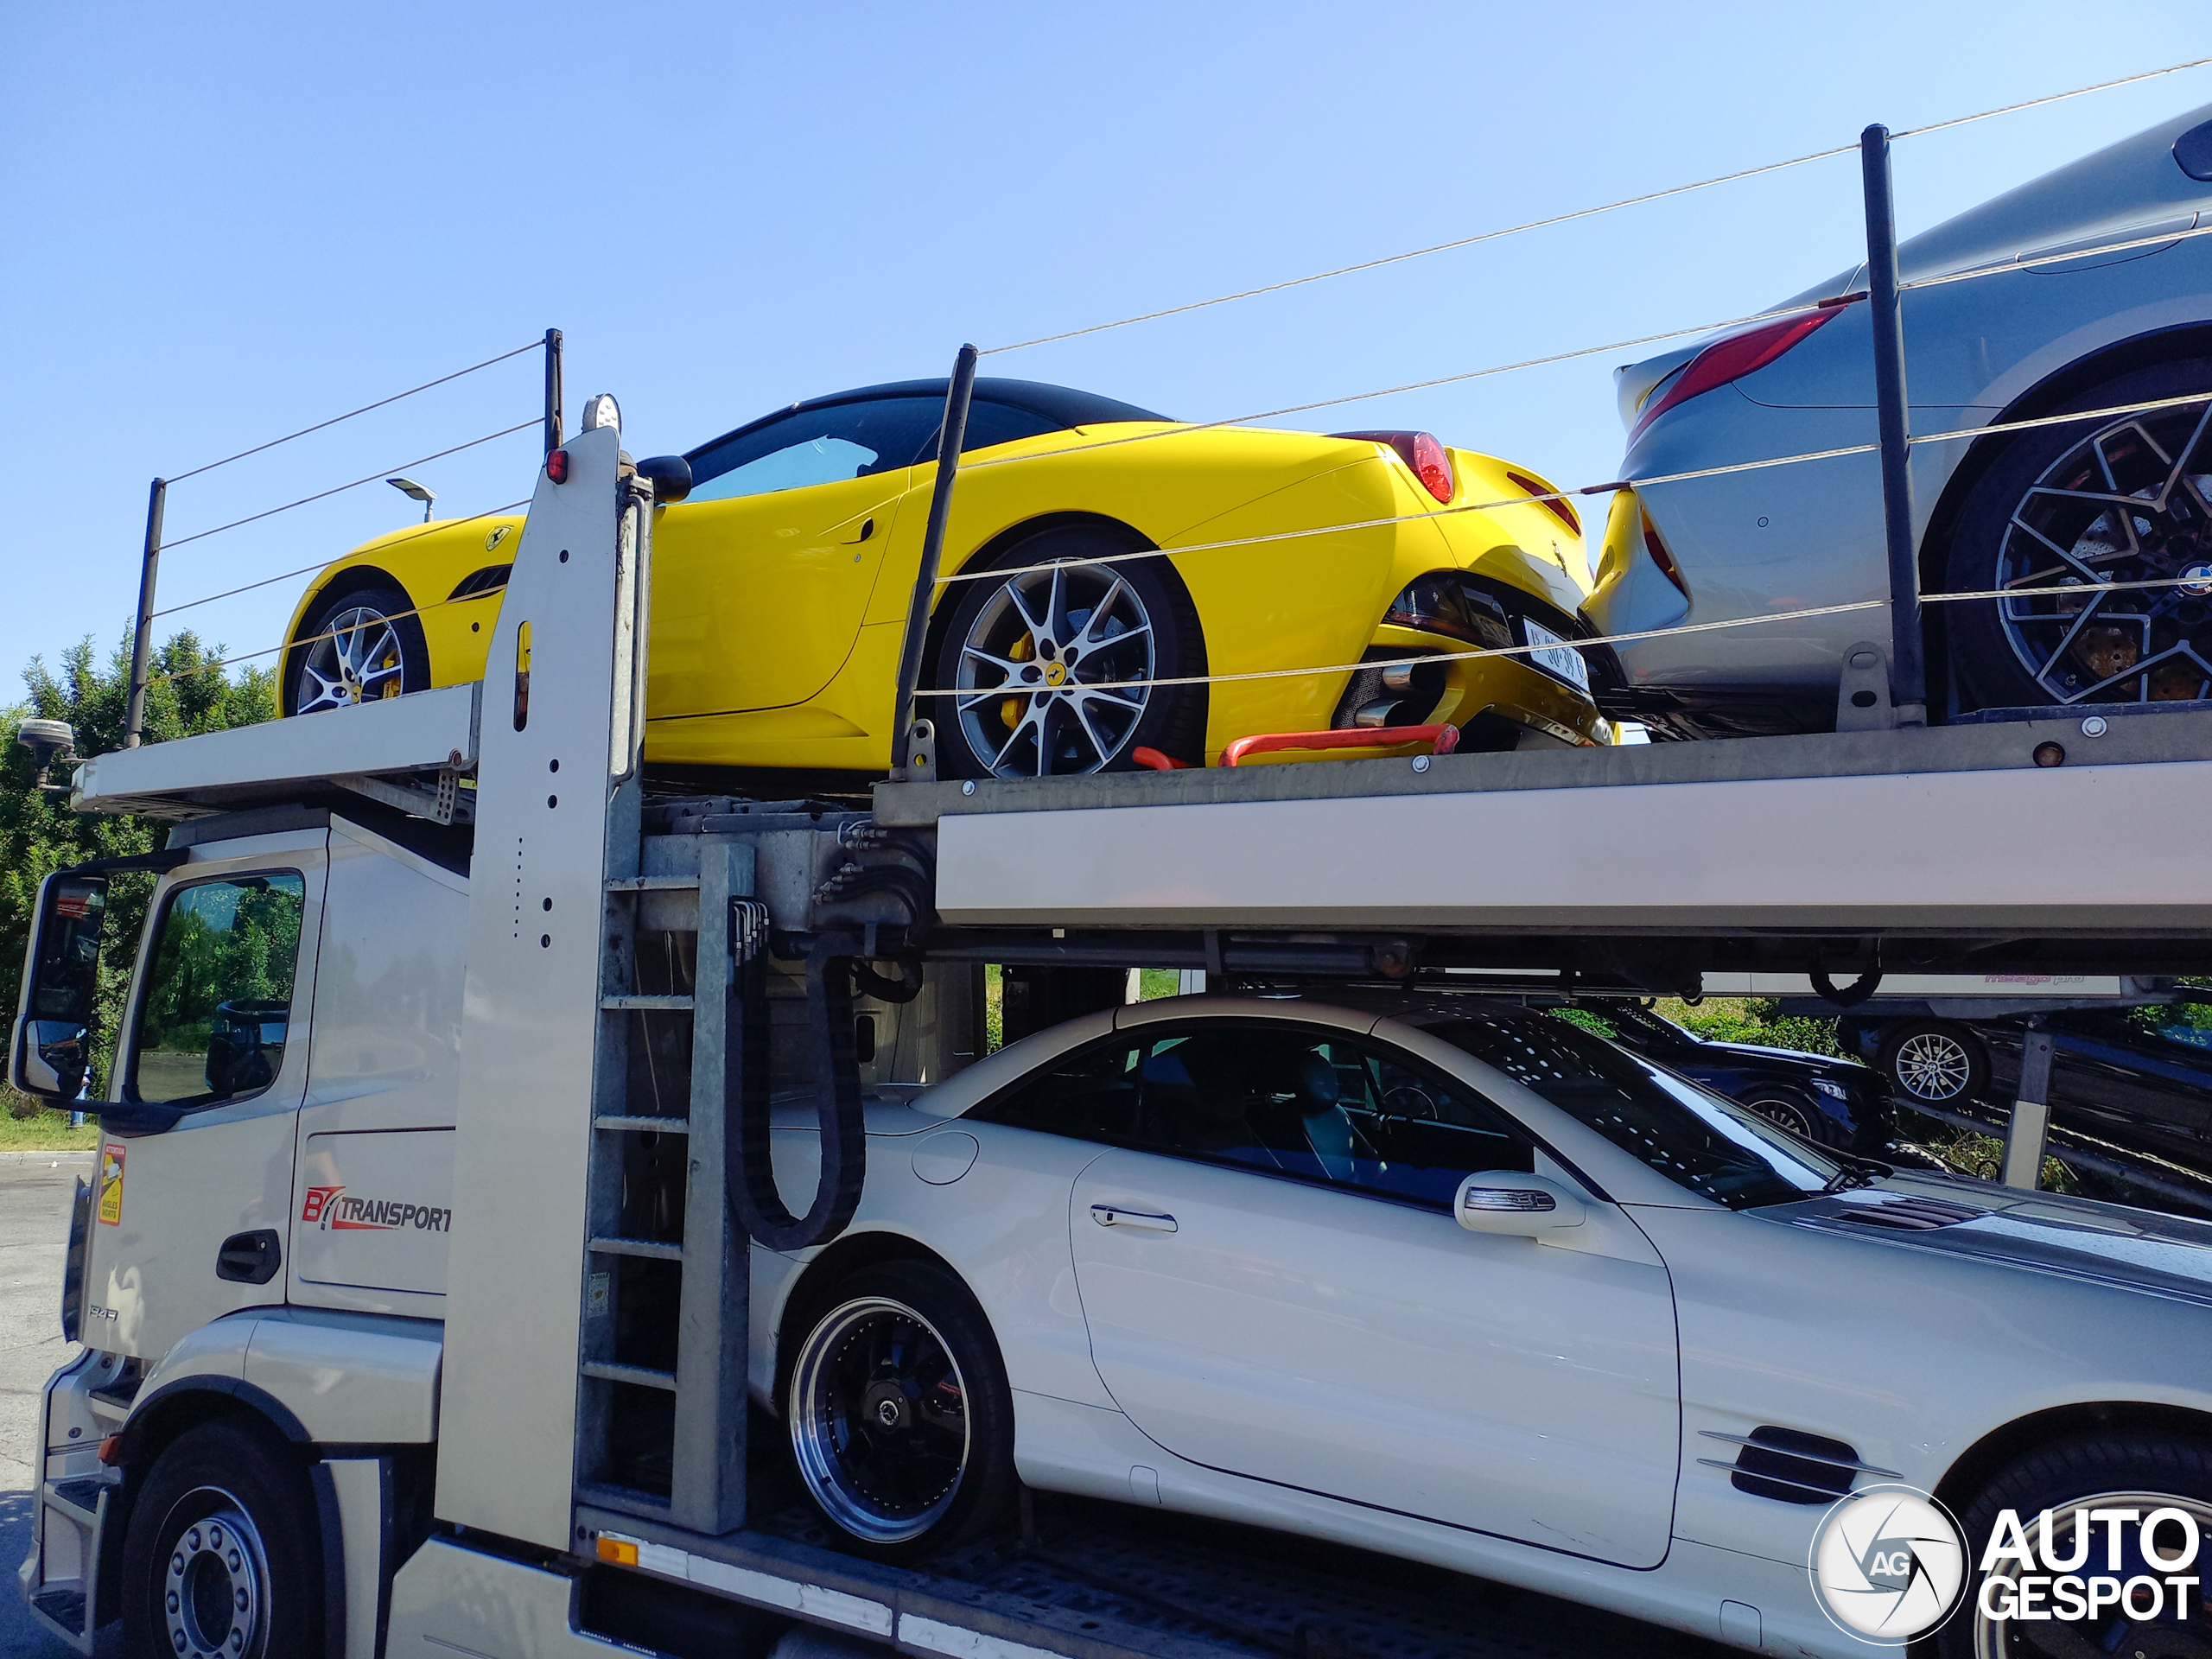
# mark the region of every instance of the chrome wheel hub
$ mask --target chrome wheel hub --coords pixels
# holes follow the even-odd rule
[[[257,1530],[234,1497],[218,1489],[203,1489],[184,1501],[208,1504],[208,1512],[186,1526],[170,1548],[161,1592],[164,1632],[169,1649],[181,1659],[259,1659],[265,1649],[270,1578],[265,1553]]]
[[[939,1333],[914,1311],[888,1299],[868,1298],[849,1303],[829,1314],[809,1337],[794,1367],[790,1395],[790,1428],[799,1471],[816,1503],[844,1530],[870,1543],[898,1543],[918,1536],[941,1518],[955,1499],[970,1447],[964,1389],[957,1365]]]
[[[357,606],[338,613],[321,636],[307,646],[302,665],[296,712],[302,714],[401,695],[405,682],[404,649],[396,626],[383,613],[369,606]]]
[[[1998,601],[2004,632],[2018,662],[2053,702],[2063,703],[2202,700],[2212,693],[2212,404],[2123,417],[2086,437],[2047,469],[2013,509],[1991,585],[1998,589],[2088,587],[2097,583],[2179,580],[2177,586],[2072,594],[2063,592]]]
[[[1100,770],[1128,746],[1152,697],[1154,656],[1152,620],[1135,588],[1110,566],[1065,562],[1006,577],[981,609],[963,642],[955,686],[956,714],[970,751],[1001,777],[1084,773]]]
[[[1954,1098],[1964,1090],[1971,1075],[1970,1058],[1956,1039],[1941,1033],[1925,1033],[1914,1035],[1899,1046],[1894,1062],[1898,1081],[1910,1095],[1923,1101],[1941,1102]]]

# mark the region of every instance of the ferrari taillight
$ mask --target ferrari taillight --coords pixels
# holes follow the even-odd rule
[[[1330,435],[1336,437],[1382,442],[1393,448],[1433,497],[1444,505],[1451,503],[1457,487],[1449,458],[1441,442],[1428,432],[1361,431]]]
[[[1662,414],[1684,402],[1767,366],[1843,311],[1851,296],[1842,302],[1825,302],[1821,308],[1765,322],[1718,340],[1696,355],[1643,411],[1629,437],[1632,444]]]

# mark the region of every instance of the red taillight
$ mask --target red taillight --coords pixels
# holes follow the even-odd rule
[[[1647,553],[1662,573],[1688,598],[1687,584],[1648,514],[1639,505],[1637,510]]]
[[[1338,438],[1382,442],[1391,447],[1439,503],[1450,504],[1457,487],[1448,455],[1439,440],[1427,432],[1360,431],[1329,435]]]
[[[547,454],[543,468],[549,479],[556,484],[565,483],[569,475],[569,458],[566,449],[556,449]]]
[[[1538,480],[1515,471],[1508,470],[1506,475],[1509,480],[1531,496],[1544,498],[1537,503],[1560,518],[1574,536],[1580,537],[1584,531],[1578,515],[1570,503],[1560,498],[1555,488]]]
[[[1763,323],[1714,343],[1700,353],[1643,411],[1630,435],[1631,444],[1662,414],[1684,402],[1770,365],[1842,311],[1853,296],[1845,301],[1824,304],[1822,308]]]

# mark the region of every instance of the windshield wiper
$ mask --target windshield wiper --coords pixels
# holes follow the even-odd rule
[[[1870,1185],[1895,1173],[1893,1166],[1869,1160],[1850,1159],[1824,1184],[1821,1191],[1825,1195]],[[1830,1155],[1843,1158],[1846,1154],[1832,1154]]]

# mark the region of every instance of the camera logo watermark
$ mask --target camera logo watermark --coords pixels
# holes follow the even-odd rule
[[[1815,1599],[1831,1621],[1852,1636],[1876,1643],[1903,1645],[1939,1627],[1958,1605],[1965,1583],[1968,1557],[1959,1526],[1935,1499],[1915,1488],[1885,1484],[1856,1491],[1833,1506],[1815,1532],[1808,1564]]]

